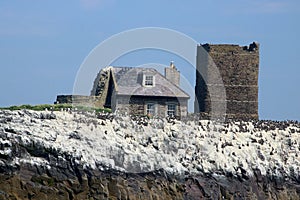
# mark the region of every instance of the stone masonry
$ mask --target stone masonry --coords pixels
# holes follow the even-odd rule
[[[167,79],[175,85],[179,87],[180,87],[180,73],[177,69],[173,62],[173,60],[170,64],[170,67],[166,67],[165,70],[165,75],[166,79]]]
[[[176,116],[177,118],[184,117],[187,115],[187,101],[184,99],[173,97],[149,97],[147,98],[139,96],[134,96],[128,97],[122,96],[118,96],[116,101],[118,101],[116,105],[117,106],[117,110],[122,113],[128,113],[133,115],[142,116],[147,114],[145,113],[146,107],[146,103],[149,102],[155,102],[156,104],[156,112],[157,116],[163,117],[167,115],[167,109],[166,105],[170,103],[175,104],[176,106]]]
[[[212,108],[211,109],[212,99],[207,88],[208,84],[212,90],[219,91],[220,89],[220,85],[215,83],[214,81],[216,77],[214,72],[209,70],[210,66],[215,64],[218,69],[224,85],[226,94],[226,118],[229,119],[258,119],[258,83],[259,61],[259,44],[254,42],[248,46],[230,45],[225,44],[221,45],[213,45],[209,44],[199,45],[197,48],[197,67],[195,93],[196,94],[195,105],[195,113],[201,113],[205,116],[210,116]],[[205,78],[200,75],[200,71],[204,74]],[[208,53],[203,54],[203,49]],[[225,102],[217,102],[220,105]]]

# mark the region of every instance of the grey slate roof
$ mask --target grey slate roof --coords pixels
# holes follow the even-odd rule
[[[190,96],[181,89],[169,81],[161,74],[156,70],[152,68],[148,68],[126,67],[113,67],[111,68],[116,85],[116,91],[118,95],[122,95],[153,96],[175,97],[180,98],[190,98]],[[153,87],[147,87],[143,86],[143,74],[149,75],[153,75],[154,79],[155,79],[155,83]]]

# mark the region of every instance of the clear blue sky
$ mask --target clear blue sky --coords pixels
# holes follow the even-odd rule
[[[23,104],[41,104],[54,102],[57,94],[68,94],[72,93],[75,76],[83,60],[94,47],[104,40],[113,35],[129,29],[145,27],[162,27],[176,30],[189,36],[200,43],[229,43],[247,45],[254,41],[260,42],[259,107],[260,118],[282,120],[289,119],[300,120],[300,38],[300,1],[296,0],[252,0],[202,1],[198,0],[186,1],[175,0],[171,1],[162,0],[140,1],[103,0],[35,1],[31,0],[23,1],[12,0],[8,1],[2,0],[0,4],[0,89],[1,93],[0,106],[5,106]],[[130,65],[140,65],[144,63],[159,63],[168,65],[170,60],[176,60],[177,58],[167,54],[160,55],[152,52],[151,56],[136,56],[130,55],[115,62],[115,64]],[[181,69],[183,61],[178,60],[177,68]]]

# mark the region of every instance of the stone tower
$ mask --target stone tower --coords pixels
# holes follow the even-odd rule
[[[258,83],[259,61],[259,44],[254,42],[248,46],[230,45],[225,44],[217,45],[206,44],[197,46],[197,67],[195,93],[196,96],[195,101],[195,113],[200,113],[204,116],[210,117],[212,108],[211,107],[212,103],[208,88],[209,87],[216,91],[220,88],[220,85],[214,82],[215,77],[215,73],[209,70],[213,64],[219,72],[221,78],[225,89],[226,98],[226,119],[258,119]],[[206,77],[203,78],[199,72]],[[215,101],[215,105],[219,105]],[[221,104],[225,102],[225,101],[219,103]]]

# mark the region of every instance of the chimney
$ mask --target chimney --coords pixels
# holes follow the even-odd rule
[[[175,66],[173,61],[171,61],[170,64],[170,66],[165,68],[165,78],[171,82],[175,85],[179,87],[180,83],[180,73]]]

